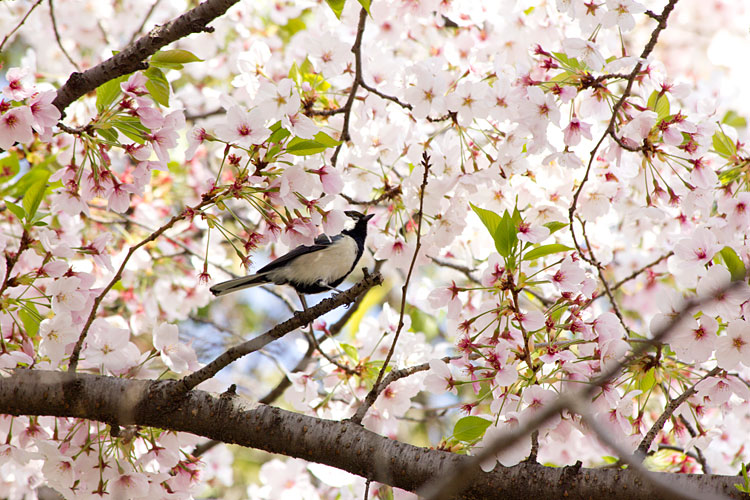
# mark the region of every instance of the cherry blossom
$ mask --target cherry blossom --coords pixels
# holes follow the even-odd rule
[[[27,143],[33,140],[33,134],[32,130],[33,122],[33,116],[29,107],[25,106],[21,106],[12,109],[0,115],[0,148],[9,149],[15,142]]]
[[[216,130],[217,134],[229,142],[234,143],[240,146],[247,147],[260,143],[267,138],[270,132],[265,126],[265,116],[256,108],[249,112],[245,111],[238,106],[234,106],[228,110],[226,123],[219,125]]]
[[[750,327],[750,323],[743,319],[739,319],[730,322],[726,329],[725,335],[720,336],[717,341],[716,350],[716,358],[719,366],[726,370],[731,370],[741,363],[747,367],[750,359]]]

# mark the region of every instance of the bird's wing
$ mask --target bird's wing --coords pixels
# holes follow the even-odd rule
[[[295,248],[286,254],[276,259],[257,271],[258,275],[263,274],[283,266],[300,256],[306,254],[321,250],[324,248],[329,246],[343,237],[340,235],[329,237],[328,235],[322,234],[315,239],[315,244],[310,246],[302,245]]]

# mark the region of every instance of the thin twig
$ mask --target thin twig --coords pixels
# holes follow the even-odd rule
[[[671,400],[665,408],[663,412],[660,416],[653,424],[642,440],[637,449],[637,453],[644,457],[647,453],[653,441],[666,422],[672,415],[676,409],[690,397],[697,392],[696,386],[704,380],[717,374],[722,370],[718,367],[716,367],[707,373],[697,381],[689,388],[676,398]]]
[[[153,28],[150,33],[138,39],[110,58],[83,72],[73,72],[66,82],[58,91],[53,104],[62,112],[74,101],[103,84],[113,79],[148,67],[144,60],[163,47],[179,39],[194,33],[214,31],[208,24],[218,17],[222,15],[239,0],[206,0],[194,8],[163,25]]]
[[[58,30],[56,19],[54,11],[54,0],[49,0],[50,16],[55,36],[58,46],[66,58],[77,71],[81,71],[80,67],[73,59],[64,47]]]
[[[30,8],[27,12],[15,27],[5,36],[0,44],[0,51],[1,53],[5,44],[13,35],[25,22],[29,16],[33,11],[43,0],[37,0]]]
[[[610,305],[620,323],[628,334],[632,337],[632,331],[626,323],[611,289],[609,284],[604,275],[604,268],[600,261],[596,257],[586,231],[586,226],[585,221],[579,220],[582,228],[582,232],[590,257],[591,258],[586,260],[596,268],[599,279],[603,286],[606,295],[610,301]]]
[[[375,383],[355,415],[351,420],[359,425],[367,411],[374,403],[379,394],[380,384],[387,369],[391,358],[395,350],[401,331],[404,326],[404,318],[406,306],[406,298],[409,284],[421,246],[421,230],[423,218],[423,213],[424,197],[427,185],[430,166],[430,158],[424,150],[422,157],[422,165],[424,169],[422,183],[420,189],[418,220],[416,235],[416,242],[414,252],[402,289],[402,293],[399,320],[391,346],[382,366]]]
[[[698,496],[686,490],[677,490],[649,472],[637,457],[632,455],[612,438],[612,433],[606,429],[602,427],[598,420],[593,416],[590,410],[590,403],[583,400],[579,400],[575,408],[570,409],[581,415],[586,425],[593,430],[599,440],[609,448],[615,452],[620,460],[638,473],[640,477],[649,482],[661,491],[665,498],[676,499],[699,500],[718,500],[723,498],[717,495],[707,498],[705,492]]]
[[[678,0],[670,0],[664,8],[661,15],[654,17],[658,22],[637,63],[626,79],[627,83],[622,95],[613,107],[610,121],[605,131],[590,153],[590,157],[588,162],[584,176],[577,190],[575,191],[571,205],[569,209],[569,223],[574,243],[580,255],[582,252],[576,238],[573,225],[578,199],[583,189],[587,182],[595,159],[600,146],[607,137],[614,134],[619,111],[631,93],[633,85],[638,74],[640,73],[643,63],[655,48],[659,35],[666,27],[667,19],[674,8]]]
[[[276,386],[268,393],[263,397],[258,400],[259,403],[269,405],[278,399],[291,384],[291,380],[285,374]],[[303,371],[309,363],[315,350],[314,346],[308,342],[308,347],[306,352],[291,372],[295,373]],[[215,446],[224,442],[212,439],[196,446],[191,454],[196,457],[200,456],[204,454]]]
[[[401,107],[410,110],[414,109],[411,104],[400,101],[397,97],[386,94],[373,87],[369,85],[362,79],[360,82],[360,84],[363,88],[376,95],[384,99],[389,100],[397,104]]]
[[[143,18],[138,28],[132,34],[128,44],[132,44],[135,40],[137,36],[141,33],[147,21],[153,13],[157,6],[161,0],[155,0],[150,7]]]
[[[696,446],[693,446],[696,452],[697,461],[701,464],[704,474],[711,474],[712,470],[708,464],[707,461],[700,448]],[[679,415],[680,420],[686,428],[691,437],[695,438],[697,434],[691,423],[683,415]]]
[[[153,241],[170,228],[177,222],[186,218],[191,214],[199,212],[206,206],[214,202],[217,194],[213,194],[205,197],[195,206],[185,210],[174,216],[165,224],[135,245],[130,248],[118,270],[109,283],[95,299],[91,311],[72,352],[68,367],[68,371],[73,372],[76,370],[83,343],[96,315],[99,306],[106,295],[121,278],[125,268],[131,257],[137,250],[149,242]]]
[[[653,261],[634,271],[629,275],[616,283],[612,287],[613,291],[618,289],[626,283],[634,279],[644,272],[650,268],[655,266],[672,256],[675,252],[670,251]]]
[[[273,341],[306,324],[326,313],[342,305],[351,303],[360,295],[374,286],[382,283],[382,275],[376,273],[365,276],[363,280],[344,292],[336,294],[329,298],[325,299],[311,308],[295,313],[293,317],[286,321],[277,325],[261,335],[229,349],[201,369],[180,379],[170,391],[176,396],[192,389],[202,382],[211,378],[222,369],[241,357],[256,351]]]
[[[473,478],[480,463],[491,459],[499,452],[515,443],[545,423],[548,419],[566,409],[576,408],[580,401],[588,401],[597,389],[609,382],[625,367],[640,359],[647,350],[667,336],[693,309],[713,301],[719,296],[728,293],[744,283],[744,280],[738,280],[727,285],[710,296],[698,298],[687,302],[680,311],[670,317],[669,322],[657,330],[650,341],[637,344],[638,348],[622,359],[610,365],[608,369],[592,380],[582,389],[561,394],[558,398],[536,411],[529,419],[522,422],[510,432],[504,433],[485,445],[472,459],[455,468],[453,472],[425,486],[419,491],[419,495],[432,500],[448,498],[462,490]]]
[[[331,161],[332,166],[336,166],[338,155],[344,143],[350,139],[349,130],[350,119],[354,101],[356,97],[357,90],[361,81],[362,69],[361,47],[366,23],[367,15],[366,9],[362,8],[360,12],[357,30],[356,38],[351,50],[355,57],[355,76],[345,104],[342,108],[344,113],[344,121],[340,137],[342,143],[337,146],[332,156]]]

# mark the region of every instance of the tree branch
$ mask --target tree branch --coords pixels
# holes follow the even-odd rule
[[[113,79],[147,67],[144,61],[163,47],[179,39],[194,33],[214,30],[206,25],[223,14],[239,0],[207,0],[194,8],[162,26],[154,27],[150,33],[140,38],[112,57],[83,72],[75,72],[71,74],[68,80],[58,91],[53,104],[62,112],[74,101],[103,84]]]
[[[404,326],[404,317],[406,305],[406,297],[409,284],[421,246],[421,231],[423,218],[423,213],[424,197],[427,185],[430,166],[430,158],[425,150],[422,155],[423,177],[420,189],[419,199],[418,222],[416,232],[416,242],[414,252],[402,289],[402,293],[399,320],[392,344],[380,370],[376,381],[373,387],[367,395],[364,401],[351,420],[356,423],[360,424],[367,411],[376,400],[379,394],[380,384],[387,369],[390,360],[394,352],[401,332]]]
[[[382,275],[376,273],[365,276],[363,280],[344,292],[335,295],[322,301],[311,308],[298,312],[290,319],[277,325],[265,333],[241,344],[233,347],[224,352],[213,361],[197,371],[182,378],[171,391],[175,395],[189,391],[202,382],[212,377],[222,369],[234,361],[248,354],[260,349],[269,343],[304,325],[308,324],[316,318],[344,304],[351,303],[360,295],[374,286],[382,283]]]
[[[40,415],[81,418],[117,425],[139,425],[191,433],[217,440],[329,465],[369,479],[412,491],[472,461],[472,457],[409,445],[371,432],[354,423],[330,421],[247,401],[229,392],[220,397],[192,389],[176,400],[171,397],[167,388],[176,382],[125,379],[87,374],[18,369],[11,376],[0,378],[0,413],[15,415]],[[474,464],[470,471],[477,478],[457,499],[512,499],[607,498],[611,500],[652,500],[660,497],[658,489],[632,469],[581,469],[572,474],[568,468],[543,466],[536,464],[521,464],[508,468],[498,467],[490,473],[484,473]],[[692,491],[704,499],[721,492],[731,498],[743,498],[733,486],[739,478],[731,476],[659,473],[646,474],[678,491]]]
[[[190,214],[198,212],[206,206],[212,203],[217,195],[205,195],[200,203],[174,216],[165,224],[135,245],[130,248],[121,265],[109,283],[95,299],[92,309],[82,330],[72,352],[68,367],[69,371],[75,371],[79,360],[81,350],[89,329],[94,320],[99,306],[106,295],[121,278],[126,265],[133,254],[144,245],[154,240],[170,228],[177,222],[185,218]]]

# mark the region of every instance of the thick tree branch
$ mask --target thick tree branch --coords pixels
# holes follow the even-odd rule
[[[194,8],[162,26],[154,27],[150,33],[140,38],[112,57],[81,73],[77,72],[72,73],[67,81],[58,91],[53,103],[62,113],[72,102],[110,80],[146,67],[144,61],[163,47],[179,39],[194,33],[213,30],[206,25],[223,14],[239,0],[207,0]]]
[[[694,299],[685,303],[682,309],[670,317],[670,321],[654,333],[653,337],[640,344],[627,356],[616,363],[612,363],[609,367],[580,390],[563,393],[555,400],[541,408],[527,420],[519,424],[513,431],[505,432],[489,443],[468,461],[447,475],[440,478],[419,493],[430,499],[449,498],[451,494],[459,492],[474,479],[472,470],[483,462],[496,456],[497,453],[508,447],[537,429],[553,416],[565,409],[575,410],[581,401],[590,400],[596,390],[615,378],[623,368],[631,365],[645,354],[648,349],[660,342],[694,309],[711,302],[721,295],[729,292],[744,283],[744,280],[738,280],[727,285],[713,295]]]
[[[177,399],[171,398],[167,389],[176,382],[122,379],[95,375],[35,370],[16,370],[10,377],[0,378],[0,413],[15,415],[42,415],[91,419],[117,425],[138,425],[187,432],[228,443],[232,443],[329,465],[363,477],[411,491],[471,461],[471,457],[417,447],[381,436],[352,423],[325,420],[250,402],[230,393],[218,397],[202,391],[192,390]],[[484,473],[475,465],[470,467],[475,479],[457,498],[472,499],[519,499],[600,498],[631,500],[660,498],[659,491],[632,469],[576,469],[544,466],[527,463],[508,468],[498,467],[490,473]],[[730,476],[659,473],[647,473],[676,491],[691,491],[704,498],[719,494],[741,499],[741,494],[732,486],[740,479]]]

